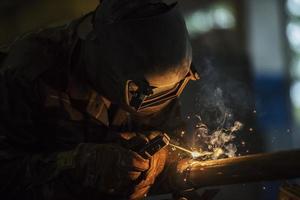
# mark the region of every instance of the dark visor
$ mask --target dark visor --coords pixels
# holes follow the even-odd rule
[[[192,78],[193,76],[192,72],[190,71],[185,78],[178,83],[172,88],[166,91],[158,93],[159,94],[151,93],[146,94],[141,92],[137,92],[133,94],[129,103],[131,107],[135,108],[138,111],[154,106],[159,105],[176,98],[180,95],[187,84]]]

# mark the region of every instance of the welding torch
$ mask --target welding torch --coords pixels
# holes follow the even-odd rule
[[[147,142],[147,143],[140,148],[141,149],[135,150],[135,151],[144,158],[147,159],[151,158],[153,155],[163,148],[169,145],[170,143],[170,138],[167,134],[163,133],[164,134],[160,134]]]

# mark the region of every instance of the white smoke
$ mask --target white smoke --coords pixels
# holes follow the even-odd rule
[[[237,131],[239,131],[243,126],[241,122],[235,121],[233,125],[229,129],[221,128],[216,130],[210,131],[206,125],[201,122],[201,119],[198,115],[199,122],[196,126],[194,141],[193,150],[200,153],[197,159],[204,160],[214,160],[222,158],[230,157],[235,157],[237,152],[237,148],[233,141],[236,137],[235,135]]]

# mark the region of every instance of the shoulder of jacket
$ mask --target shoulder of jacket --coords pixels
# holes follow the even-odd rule
[[[74,34],[74,27],[69,24],[64,26],[44,29],[39,31],[26,34],[18,38],[11,44],[2,64],[1,71],[9,70],[14,72],[15,76],[20,76],[30,81],[37,79],[38,77],[49,69],[61,65],[67,65],[70,49],[73,44],[76,43],[76,37]]]

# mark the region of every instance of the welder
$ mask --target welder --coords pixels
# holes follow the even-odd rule
[[[144,157],[137,151],[161,133],[175,134],[181,130],[183,124],[180,115],[180,108],[178,98],[187,83],[199,77],[191,66],[192,60],[192,51],[185,23],[176,3],[167,5],[160,0],[104,0],[94,11],[62,27],[49,28],[22,36],[12,44],[1,61],[0,76],[0,199],[65,199],[142,199],[157,182],[157,177],[161,176],[166,164],[169,149],[163,148],[148,157]]]

